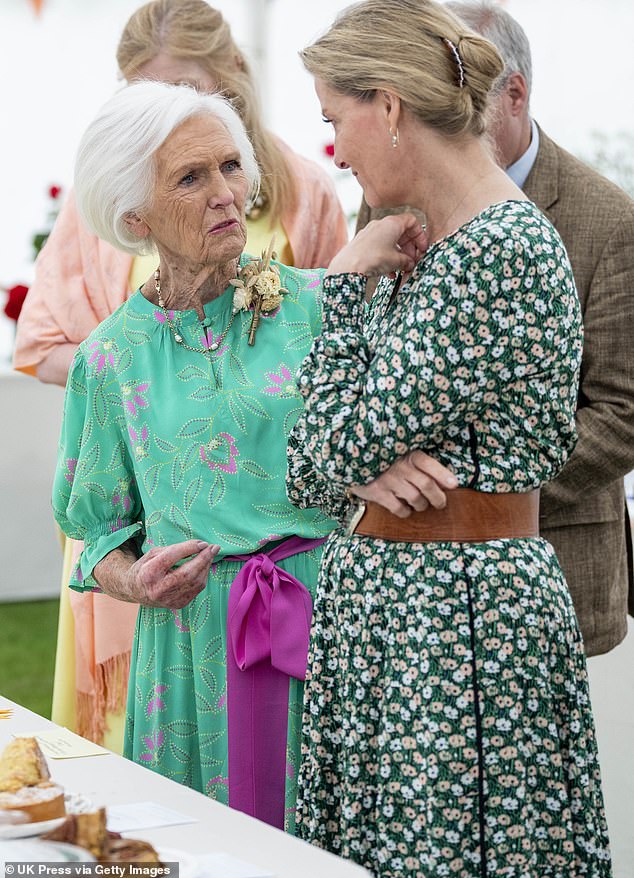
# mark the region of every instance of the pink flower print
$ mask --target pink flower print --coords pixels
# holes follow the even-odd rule
[[[219,785],[228,786],[228,777],[217,776],[207,781],[206,788],[207,794],[210,798],[215,799],[216,797],[216,793],[215,788]]]
[[[181,620],[176,610],[172,610],[175,625],[180,632],[186,633],[190,631],[189,626],[184,625]]]
[[[123,385],[122,391],[124,398],[124,406],[128,413],[136,417],[139,409],[147,408],[149,404],[144,395],[147,391],[150,383],[146,382],[138,385],[132,383]]]
[[[149,453],[148,430],[146,425],[139,432],[130,426],[129,428],[129,434],[131,439],[134,444],[133,450],[136,458],[140,460],[146,457]]]
[[[154,315],[155,319],[160,323],[164,324],[166,321],[166,317],[164,312],[159,310],[155,310]],[[169,310],[168,313],[169,320],[173,322],[175,315],[173,310]]]
[[[205,334],[200,339],[201,343],[206,350],[209,350],[214,343],[220,344],[222,333],[215,337],[210,329],[207,329]],[[220,357],[223,353],[229,349],[229,344],[219,346],[219,348],[212,352],[216,357]]]
[[[212,438],[206,445],[201,445],[199,450],[201,459],[212,470],[219,470],[228,474],[235,474],[237,471],[236,459],[239,454],[234,437],[227,433],[221,432],[217,436]],[[211,455],[221,460],[211,460]]]
[[[128,521],[118,516],[116,521],[110,525],[110,532],[114,533],[122,529],[128,525]]]
[[[130,485],[129,481],[125,479],[119,479],[112,495],[112,505],[115,506],[122,505],[125,513],[129,513],[131,506]]]
[[[115,349],[113,342],[109,341],[104,342],[94,341],[88,346],[91,353],[87,363],[92,364],[96,363],[97,371],[99,374],[107,364],[113,368],[115,365],[114,353]]]
[[[159,731],[150,736],[143,736],[143,741],[146,748],[146,752],[142,753],[139,758],[146,762],[153,761],[158,756],[157,752],[164,743],[164,733],[159,730]]]
[[[286,767],[286,774],[289,779],[290,779],[294,778],[295,774],[295,769],[293,765],[290,761],[287,760]]]
[[[72,458],[68,458],[66,461],[67,471],[64,476],[68,483],[72,486],[74,480],[78,459]]]
[[[264,389],[264,392],[271,395],[277,395],[281,398],[285,398],[297,395],[295,383],[289,370],[283,363],[278,368],[278,372],[266,372],[264,376],[271,382],[270,386]]]
[[[218,710],[222,710],[225,707],[226,703],[226,693],[225,693],[218,699],[217,704],[216,706]]]
[[[75,579],[78,583],[82,583],[84,580],[84,578],[79,561],[74,569],[72,574],[71,579]],[[101,593],[100,587],[96,586],[86,590],[92,593]]]
[[[154,688],[154,697],[149,700],[146,710],[147,717],[151,716],[154,712],[165,708],[165,704],[160,697],[166,690],[167,687],[163,685],[156,685]]]

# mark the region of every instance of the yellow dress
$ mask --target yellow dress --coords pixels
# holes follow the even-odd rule
[[[76,726],[75,622],[70,602],[68,585],[73,564],[73,542],[62,535],[64,553],[58,627],[58,635],[53,686],[52,721],[75,732]],[[288,265],[294,264],[289,241],[280,223],[272,229],[265,214],[256,220],[249,220],[247,224],[248,233],[246,251],[257,256],[268,247],[273,233],[275,237],[275,248],[280,260]],[[123,750],[125,722],[125,703],[116,711],[107,710],[105,718],[105,732],[101,744],[112,751],[121,754]],[[156,254],[134,258],[129,279],[130,290],[137,290],[156,269],[158,262]]]

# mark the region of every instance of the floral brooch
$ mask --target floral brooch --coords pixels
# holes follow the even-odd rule
[[[261,258],[251,260],[244,265],[238,273],[238,277],[230,281],[234,287],[233,306],[233,311],[253,309],[253,314],[249,331],[248,344],[252,346],[255,342],[255,337],[262,312],[266,313],[274,310],[282,304],[283,294],[289,292],[282,286],[278,267],[271,264],[271,259],[276,259],[276,255],[273,249],[275,238],[273,237],[266,251],[263,251]]]

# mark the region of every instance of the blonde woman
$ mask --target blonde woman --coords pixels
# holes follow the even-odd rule
[[[220,12],[201,0],[152,0],[132,15],[123,32],[116,55],[122,76],[130,82],[141,78],[188,83],[205,92],[219,92],[232,101],[248,129],[262,174],[260,194],[247,211],[247,251],[259,254],[276,234],[276,249],[285,264],[308,268],[326,265],[347,239],[345,219],[329,177],[315,164],[298,155],[263,126],[251,71]],[[71,362],[79,344],[147,279],[156,266],[157,256],[133,258],[87,232],[80,220],[71,194],[37,263],[36,276],[18,324],[14,361],[15,368],[37,376],[42,381],[64,386]],[[65,555],[53,716],[54,720],[118,751],[122,750],[123,720],[136,607],[115,602],[106,595],[70,595],[73,615],[68,611],[68,579],[82,547],[68,540]]]
[[[331,261],[324,284],[324,328],[298,373],[306,411],[298,422],[290,451],[289,496],[300,506],[356,495],[359,502],[348,528],[335,531],[325,546],[315,603],[305,700],[303,756],[298,799],[299,832],[305,839],[350,858],[385,878],[565,878],[609,878],[611,867],[583,645],[570,596],[555,553],[538,532],[539,486],[559,473],[575,443],[575,414],[582,344],[580,309],[567,253],[555,229],[494,162],[486,138],[487,96],[503,65],[493,46],[432,0],[367,0],[344,11],[326,34],[301,53],[315,80],[323,114],[334,126],[336,164],[352,169],[371,208],[391,208],[408,202],[428,218],[424,233],[411,213],[372,222]],[[378,486],[399,458],[423,451],[454,472],[459,487],[447,493],[445,508],[421,511],[419,491],[406,487],[397,503],[385,503]],[[382,276],[367,315],[364,300],[367,277]]]

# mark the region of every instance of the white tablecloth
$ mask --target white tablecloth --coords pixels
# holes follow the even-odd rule
[[[65,759],[47,759],[53,780],[69,791],[80,793],[99,806],[152,801],[196,818],[198,822],[155,829],[140,830],[126,835],[149,841],[156,846],[178,849],[198,855],[222,852],[271,872],[279,878],[369,878],[369,873],[360,867],[323,851],[243,814],[235,811],[130,761],[111,753],[103,755]],[[0,749],[4,748],[15,733],[26,733],[55,728],[53,723],[0,695],[0,709],[13,708],[13,716],[7,720],[0,720]]]

